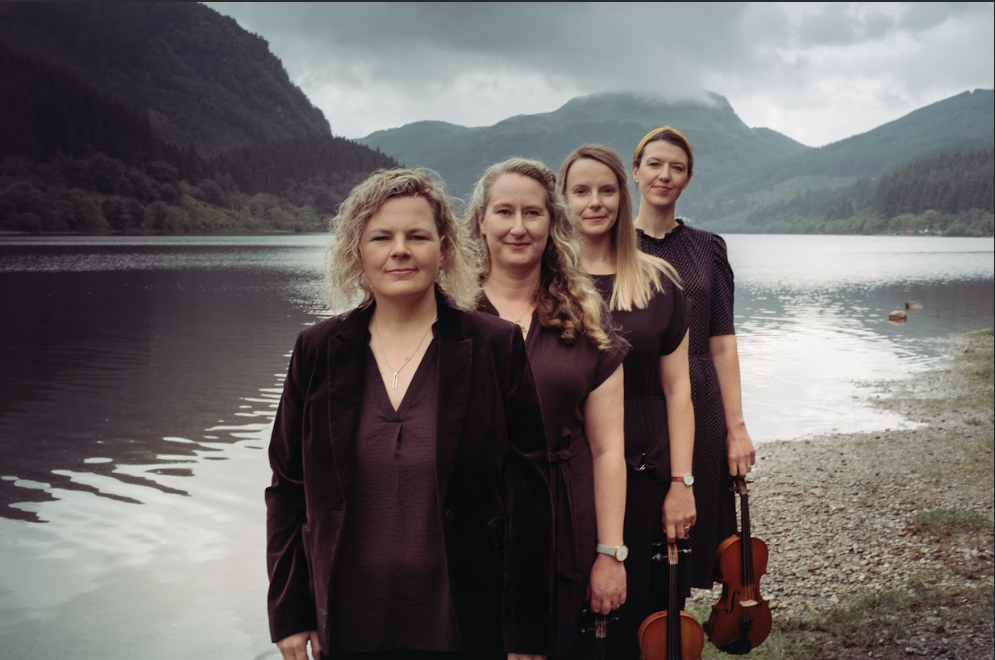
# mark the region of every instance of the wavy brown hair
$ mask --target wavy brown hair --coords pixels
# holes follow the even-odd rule
[[[567,207],[556,187],[556,177],[552,170],[539,161],[522,158],[512,158],[488,167],[477,183],[465,214],[465,222],[481,253],[486,275],[490,267],[488,248],[480,230],[480,220],[486,212],[494,182],[503,174],[518,174],[537,181],[544,189],[550,225],[549,237],[541,258],[540,283],[533,297],[541,326],[559,328],[561,342],[572,346],[581,334],[601,350],[606,350],[610,345],[610,340],[602,324],[604,303],[589,277],[581,270],[575,230]]]
[[[669,262],[642,252],[638,249],[636,232],[634,227],[633,206],[627,183],[628,174],[619,156],[611,149],[601,144],[585,144],[571,152],[564,161],[559,172],[559,189],[564,198],[568,196],[567,179],[571,166],[579,160],[588,159],[601,163],[610,169],[614,175],[619,192],[619,204],[616,220],[610,232],[613,253],[616,261],[616,275],[609,306],[613,310],[630,311],[634,308],[644,309],[656,291],[665,294],[664,277],[672,281],[676,286],[681,287],[681,281],[677,272]]]
[[[362,234],[371,219],[389,199],[420,196],[430,204],[442,242],[443,265],[436,283],[448,301],[457,308],[468,310],[475,308],[480,295],[480,279],[481,267],[477,251],[470,246],[464,225],[458,221],[445,190],[445,185],[438,175],[426,169],[385,169],[376,171],[353,189],[329,224],[333,241],[326,254],[327,266],[325,284],[327,299],[333,310],[337,307],[365,306],[373,300],[373,291],[362,266],[359,247]]]

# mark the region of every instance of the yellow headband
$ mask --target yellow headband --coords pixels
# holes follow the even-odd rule
[[[639,160],[641,154],[647,143],[660,134],[666,131],[670,131],[680,137],[686,143],[689,154],[689,167],[693,167],[693,151],[691,147],[690,142],[684,134],[679,130],[670,126],[665,125],[650,132],[640,140],[634,153],[633,162]]]

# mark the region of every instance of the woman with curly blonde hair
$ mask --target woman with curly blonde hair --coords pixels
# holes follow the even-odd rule
[[[379,170],[354,189],[331,225],[335,237],[327,283],[333,302],[347,300],[359,306],[301,331],[294,348],[269,447],[272,481],[266,492],[270,631],[285,660],[313,658],[347,660],[541,660],[549,651],[551,640],[552,503],[549,487],[549,460],[540,405],[521,333],[514,325],[470,309],[479,296],[479,277],[440,181],[422,170]]]
[[[574,230],[551,169],[537,161],[515,157],[487,168],[476,187],[465,219],[486,258],[481,309],[519,325],[525,337],[529,361],[537,383],[553,470],[551,474],[556,524],[555,623],[554,658],[577,658],[585,602],[589,611],[606,615],[625,602],[626,582],[623,561],[627,553],[623,540],[626,468],[624,463],[622,365],[629,345],[605,326],[607,311],[595,287],[581,270]]]
[[[368,221],[390,199],[406,196],[416,196],[427,202],[433,214],[446,259],[438,274],[438,286],[451,305],[464,310],[475,309],[480,293],[479,276],[479,256],[468,240],[464,226],[456,218],[446,195],[444,183],[429,169],[383,171],[359,184],[340,207],[337,215],[330,223],[334,241],[328,249],[325,284],[327,300],[333,309],[370,305],[374,297],[371,283],[364,275],[360,253],[360,241]]]

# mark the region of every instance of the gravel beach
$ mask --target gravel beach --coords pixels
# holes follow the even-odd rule
[[[916,521],[918,515],[938,508],[974,512],[991,522],[995,503],[993,466],[993,394],[991,372],[993,339],[990,331],[949,340],[949,357],[936,367],[905,381],[878,383],[875,401],[918,425],[913,429],[850,434],[831,434],[808,439],[760,444],[749,492],[752,533],[766,542],[771,553],[767,569],[760,581],[761,595],[771,603],[775,629],[788,618],[820,617],[867,594],[905,588],[910,579],[932,580],[935,587],[986,586],[993,589],[993,539],[990,522],[980,534],[951,536],[950,542],[925,538]],[[902,642],[906,656],[992,658],[993,621],[972,630],[931,630],[927,624]],[[722,592],[718,584],[712,592],[696,591],[689,603],[711,606]]]

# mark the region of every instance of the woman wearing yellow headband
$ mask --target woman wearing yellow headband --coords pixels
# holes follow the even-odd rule
[[[685,483],[692,481],[698,518],[691,539],[692,552],[686,565],[685,588],[713,588],[715,552],[720,543],[737,530],[734,494],[729,488],[729,477],[745,476],[755,461],[755,450],[743,419],[739,359],[733,321],[734,282],[724,240],[718,235],[688,226],[676,216],[676,202],[693,175],[694,155],[687,137],[678,130],[666,125],[647,134],[635,149],[632,173],[640,193],[640,207],[635,223],[641,250],[672,263],[682,279],[685,295],[693,301],[689,356],[695,427],[693,477],[688,475]]]

